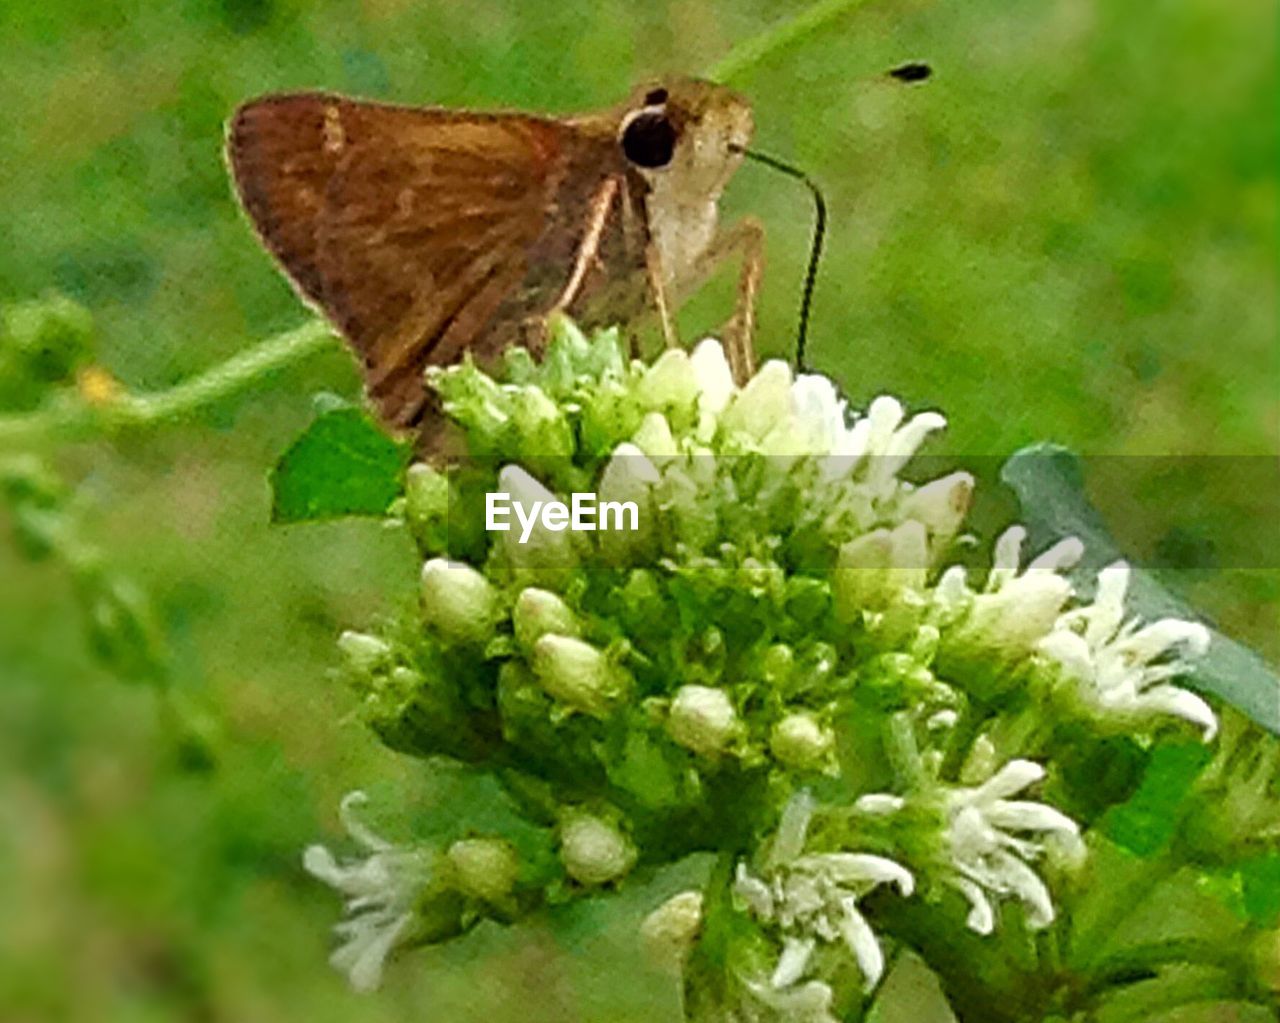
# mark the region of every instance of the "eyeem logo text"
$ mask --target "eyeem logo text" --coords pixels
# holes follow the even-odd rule
[[[486,495],[486,530],[491,531],[510,531],[513,527],[513,519],[520,525],[519,543],[526,543],[537,524],[553,532],[570,531],[623,530],[638,530],[638,505],[634,502],[598,501],[595,493],[572,493],[569,504],[559,501],[534,501],[529,505],[512,499],[508,492],[491,492]]]

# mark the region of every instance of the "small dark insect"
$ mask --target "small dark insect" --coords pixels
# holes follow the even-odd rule
[[[913,83],[925,81],[932,76],[932,68],[926,63],[908,63],[892,69],[887,73],[892,77],[902,82]]]

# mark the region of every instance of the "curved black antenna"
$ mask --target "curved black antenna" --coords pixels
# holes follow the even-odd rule
[[[815,204],[815,223],[810,257],[806,273],[801,303],[798,334],[796,343],[795,364],[798,372],[806,371],[805,358],[808,320],[826,229],[827,210],[824,196],[814,181],[802,171],[778,159],[757,151],[743,148],[741,152],[748,158],[777,170],[800,181],[811,191]]]
[[[810,257],[806,273],[801,304],[799,326],[796,345],[795,364],[798,372],[806,372],[805,358],[809,315],[826,228],[827,210],[824,196],[814,181],[802,171],[772,156],[743,147],[731,146],[732,151],[741,153],[748,158],[794,178],[802,183],[810,190],[815,202],[815,224]],[[933,74],[930,64],[920,62],[912,62],[895,67],[886,72],[887,76],[904,83],[913,84],[928,80]]]

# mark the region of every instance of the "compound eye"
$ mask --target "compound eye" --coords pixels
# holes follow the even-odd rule
[[[635,116],[627,125],[622,134],[621,145],[628,160],[639,167],[654,169],[666,166],[672,158],[677,138],[675,127],[664,113],[654,112],[643,112]]]

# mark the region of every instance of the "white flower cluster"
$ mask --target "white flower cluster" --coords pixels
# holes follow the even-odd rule
[[[535,525],[530,535],[498,534],[485,561],[471,566],[447,559],[428,543],[420,586],[424,633],[494,683],[514,750],[535,773],[561,750],[560,727],[591,735],[639,703],[647,712],[629,719],[652,749],[695,779],[716,774],[730,758],[769,765],[771,784],[834,784],[847,760],[836,721],[849,686],[899,686],[892,711],[867,702],[868,728],[905,725],[914,765],[899,769],[893,791],[864,794],[853,805],[871,830],[832,850],[828,831],[810,835],[816,804],[803,789],[787,803],[766,849],[737,864],[732,891],[737,908],[757,920],[777,955],[764,972],[739,972],[742,1021],[835,1023],[832,961],[846,952],[870,991],[885,975],[885,954],[860,905],[874,889],[959,893],[968,904],[967,927],[981,935],[995,932],[1002,901],[1019,905],[1030,929],[1044,928],[1056,917],[1043,863],[1083,856],[1079,825],[1049,804],[1019,797],[1045,777],[1045,767],[980,735],[957,782],[940,778],[946,739],[974,707],[984,715],[1018,685],[1043,704],[1115,728],[1145,729],[1170,714],[1215,737],[1218,720],[1203,699],[1171,683],[1209,644],[1204,626],[1172,618],[1143,626],[1124,611],[1131,570],[1121,562],[1101,571],[1094,600],[1080,604],[1068,575],[1085,553],[1080,540],[1068,537],[1024,563],[1025,528],[1014,526],[997,539],[987,577],[971,585],[962,566],[939,571],[968,510],[974,478],[957,472],[917,487],[898,478],[903,466],[946,420],[935,411],[909,416],[897,399],[880,395],[863,414],[852,413],[831,380],[771,361],[739,389],[718,341],[667,351],[652,366],[624,365],[616,349],[577,337],[582,365],[551,353],[518,383],[500,385],[470,365],[436,372],[448,410],[499,455],[495,484],[525,506],[557,499],[551,490],[593,473],[600,501],[636,503],[639,527],[583,534]],[[303,865],[348,899],[333,961],[361,991],[376,986],[387,955],[426,928],[423,900],[442,881],[431,851],[388,844],[353,818],[360,792],[343,801],[342,822],[367,855],[342,863],[320,845],[307,849]],[[561,865],[576,887],[593,890],[618,883],[649,853],[625,813],[565,812],[555,831]],[[514,913],[515,854],[499,842],[456,843],[447,864],[470,897]],[[685,891],[649,917],[643,932],[657,959],[678,968],[697,939],[703,897]],[[412,689],[387,642],[349,633],[342,648],[400,725],[398,695]],[[566,581],[594,563],[635,570],[636,592],[610,611],[586,602]],[[689,678],[667,649],[687,650],[699,634],[761,637]],[[407,521],[440,522],[451,481],[425,465],[409,476],[422,492],[406,494]],[[737,589],[767,578],[749,631],[733,620]],[[629,626],[628,613],[671,628],[655,641]],[[715,584],[682,604],[669,581]],[[580,805],[622,805],[604,785]],[[613,785],[610,743],[591,743]],[[560,456],[535,463],[545,482],[529,473],[525,452]],[[820,550],[817,572],[791,551]],[[439,736],[424,733],[423,753],[436,753]]]
[[[1099,572],[1094,602],[1059,616],[1053,629],[1037,646],[1042,655],[1061,666],[1065,677],[1075,683],[1079,697],[1093,712],[1135,724],[1153,715],[1170,714],[1200,726],[1205,742],[1212,740],[1218,729],[1217,717],[1205,701],[1192,692],[1170,684],[1168,680],[1186,673],[1190,665],[1177,653],[1182,651],[1191,659],[1205,654],[1211,636],[1203,625],[1169,617],[1145,626],[1126,616],[1124,601],[1131,574],[1128,564],[1118,561]]]
[[[832,994],[823,980],[805,978],[818,943],[842,942],[857,963],[868,991],[882,979],[885,958],[874,932],[858,908],[858,900],[880,885],[891,884],[906,898],[915,890],[915,876],[905,866],[885,856],[845,851],[805,853],[806,835],[815,808],[811,797],[802,791],[788,802],[758,876],[740,862],[733,889],[741,907],[763,923],[778,928],[782,951],[769,978],[747,978],[747,986],[756,998],[789,1018],[784,1010],[798,1012],[797,1018],[822,1019]],[[932,865],[941,881],[959,891],[971,904],[966,924],[978,934],[991,935],[997,923],[993,900],[1009,896],[1023,903],[1031,929],[1046,927],[1056,916],[1047,886],[1032,866],[1054,842],[1066,861],[1077,861],[1084,853],[1077,823],[1047,804],[1011,798],[1044,778],[1044,769],[1034,762],[1014,759],[977,787],[942,787],[921,797],[928,800],[940,792],[942,809],[942,861]],[[854,806],[862,813],[883,818],[907,807],[909,799],[884,792],[861,797]]]
[[[354,809],[368,801],[364,792],[352,791],[342,801],[339,814],[345,830],[369,853],[366,857],[341,864],[325,846],[311,845],[304,853],[303,864],[307,872],[335,888],[345,897],[347,918],[334,927],[341,943],[330,958],[331,965],[346,974],[353,989],[363,992],[378,988],[385,962],[390,953],[409,936],[412,929],[415,901],[431,878],[430,860],[422,851],[394,846],[374,833],[356,818]]]
[[[748,983],[758,996],[774,1003],[797,1001],[811,1005],[827,1004],[820,998],[823,981],[802,982],[818,942],[842,942],[857,962],[868,990],[878,983],[884,971],[884,956],[873,930],[858,908],[858,900],[883,883],[895,886],[903,896],[910,896],[915,884],[912,873],[896,861],[877,855],[844,851],[809,854],[803,852],[814,803],[804,791],[793,797],[785,808],[759,877],[739,863],[733,890],[744,908],[759,920],[777,927],[782,935],[782,952],[767,983],[753,980]]]
[[[980,786],[952,789],[946,796],[947,829],[946,840],[952,874],[946,880],[969,901],[971,909],[966,922],[973,931],[986,936],[994,931],[996,919],[991,897],[1011,896],[1023,903],[1030,929],[1040,929],[1052,923],[1055,913],[1048,888],[1031,865],[1046,852],[1046,841],[1056,841],[1070,860],[1078,860],[1084,852],[1077,824],[1055,808],[1040,802],[1010,799],[1044,778],[1044,767],[1031,761],[1020,759],[1009,762]]]
[[[708,338],[689,351],[671,348],[641,374],[630,393],[643,413],[638,430],[615,446],[599,480],[599,499],[636,502],[640,509],[639,530],[598,534],[603,554],[634,553],[652,540],[655,512],[681,523],[715,513],[693,509],[698,499],[711,497],[716,471],[716,458],[750,452],[769,457],[782,472],[800,458],[812,458],[820,471],[796,497],[819,513],[829,504],[831,487],[853,488],[839,503],[853,509],[862,527],[907,513],[937,534],[954,532],[964,514],[971,478],[959,473],[916,490],[896,476],[930,433],[946,425],[940,413],[927,412],[908,418],[900,402],[885,395],[874,400],[865,415],[852,417],[829,378],[812,374],[795,377],[785,362],[768,361],[744,387],[736,388],[720,342]],[[572,535],[535,529],[534,535],[518,545],[508,543],[508,556],[516,564],[576,564],[582,551]],[[502,468],[498,483],[524,505],[555,500],[555,495],[518,464]],[[910,502],[897,512],[893,503],[900,499]]]

